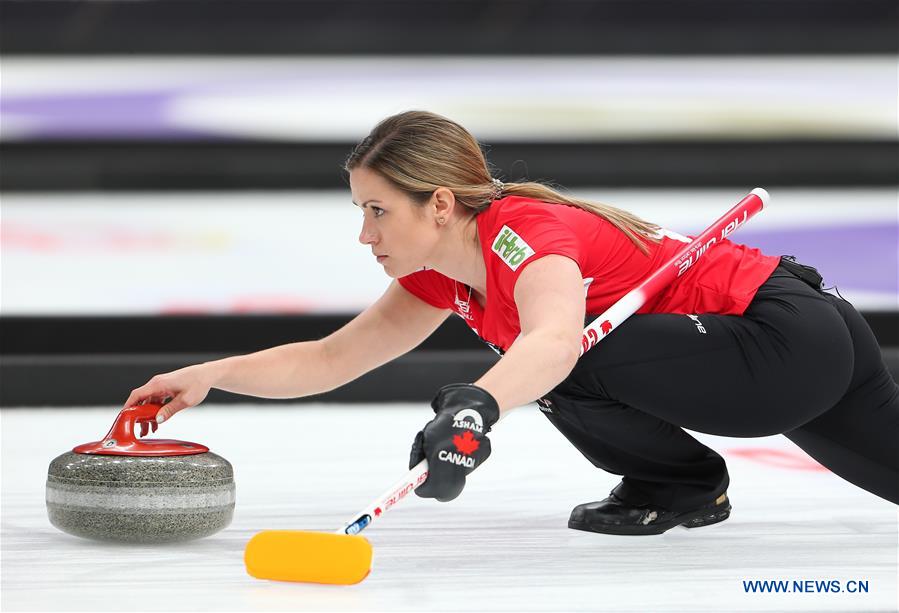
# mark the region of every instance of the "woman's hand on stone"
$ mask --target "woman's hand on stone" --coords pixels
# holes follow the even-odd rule
[[[176,413],[184,409],[198,405],[206,398],[213,384],[213,378],[206,364],[198,364],[152,377],[146,384],[133,390],[123,408],[144,404],[151,402],[163,405],[157,415],[156,422],[160,423],[169,419]]]

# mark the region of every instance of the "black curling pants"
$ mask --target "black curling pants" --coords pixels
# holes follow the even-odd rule
[[[635,315],[581,358],[572,373],[539,403],[546,416],[595,466],[624,477],[613,493],[633,504],[651,503],[675,511],[688,510],[714,499],[728,488],[729,478],[724,458],[681,429],[733,437],[758,437],[782,433],[837,476],[899,505],[899,389],[887,370],[875,338],[867,323],[849,302],[809,286],[781,264],[761,287],[743,316],[658,314]]]

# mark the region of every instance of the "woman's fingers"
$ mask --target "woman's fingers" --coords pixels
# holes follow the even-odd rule
[[[183,395],[179,395],[166,404],[164,404],[158,413],[156,419],[157,423],[161,423],[166,420],[179,411],[194,405],[184,400]]]
[[[148,383],[143,386],[134,389],[130,394],[123,407],[123,408],[127,408],[141,404],[145,404],[147,400],[151,400],[154,395],[159,395],[163,391],[154,383]]]
[[[139,396],[139,388],[132,391],[123,406],[123,409],[134,405]]]
[[[122,408],[128,408],[132,406],[142,405],[148,402],[155,402],[159,404],[163,404],[172,398],[172,394],[163,383],[154,377],[150,382],[138,388],[134,388]]]

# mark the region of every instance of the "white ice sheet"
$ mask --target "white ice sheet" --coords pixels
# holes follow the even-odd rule
[[[411,438],[431,412],[423,405],[285,405],[205,405],[180,413],[154,436],[200,441],[235,464],[238,504],[230,527],[200,541],[164,546],[128,546],[97,543],[63,534],[49,524],[43,500],[49,460],[76,444],[101,438],[116,414],[115,407],[2,411],[2,609],[6,611],[560,611],[895,611],[897,607],[897,507],[820,470],[784,437],[740,439],[695,435],[729,459],[733,513],[727,522],[696,530],[677,528],[657,537],[608,536],[568,530],[565,523],[573,505],[603,498],[619,478],[594,468],[531,406],[513,413],[491,433],[494,453],[456,501],[444,504],[412,496],[365,531],[375,550],[374,572],[359,586],[339,587],[257,581],[244,573],[243,545],[258,529],[335,530],[404,472]],[[744,579],[868,581],[868,593],[744,593]],[[767,449],[793,456],[788,469],[744,456],[747,449]]]

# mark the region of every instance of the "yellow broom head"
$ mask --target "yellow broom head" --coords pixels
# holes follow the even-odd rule
[[[262,579],[344,585],[359,583],[370,573],[372,558],[372,546],[363,536],[288,530],[270,530],[256,533],[246,545],[244,559],[247,571],[251,576]]]

